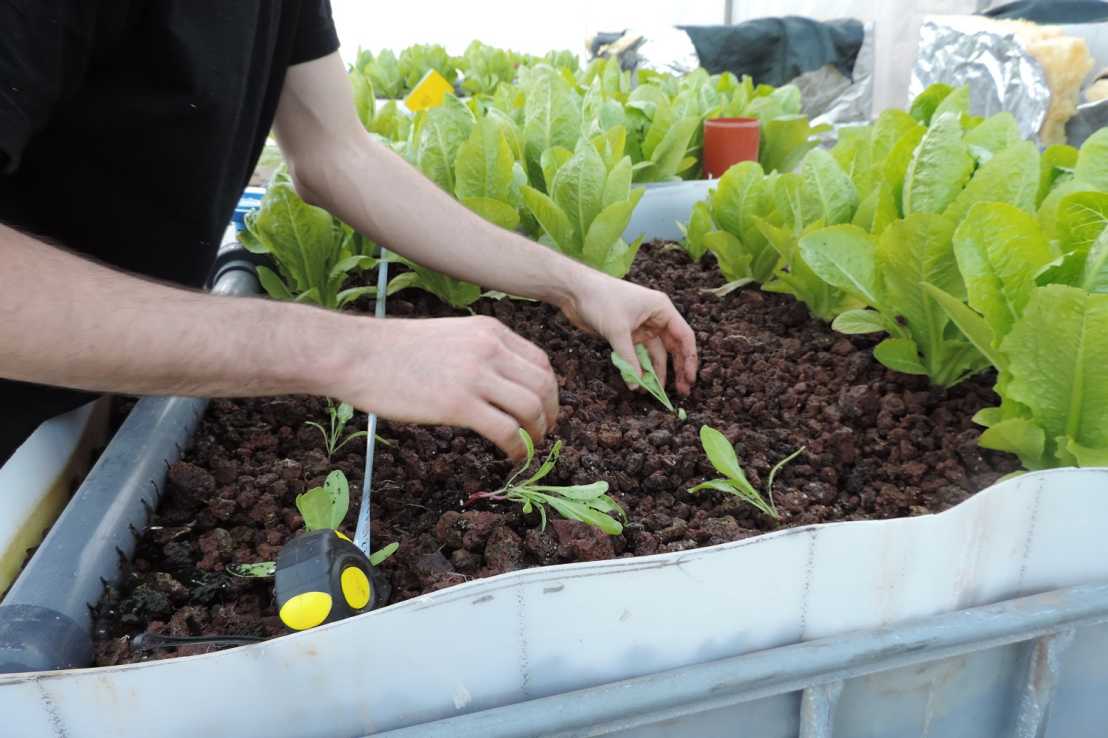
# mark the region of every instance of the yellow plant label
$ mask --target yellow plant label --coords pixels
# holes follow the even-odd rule
[[[453,92],[453,87],[436,69],[430,69],[408,95],[404,99],[405,105],[413,112],[430,109],[440,105],[446,93]]]

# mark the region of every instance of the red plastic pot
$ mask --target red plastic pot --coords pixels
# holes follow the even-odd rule
[[[760,122],[754,118],[718,118],[706,120],[704,124],[704,139],[703,154],[704,172],[711,178],[720,178],[731,166],[744,161],[758,161],[760,138]]]

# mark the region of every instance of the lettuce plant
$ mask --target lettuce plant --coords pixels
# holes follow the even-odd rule
[[[452,85],[456,83],[458,74],[457,60],[451,57],[443,46],[436,44],[417,44],[404,49],[400,54],[397,61],[399,72],[404,84],[405,92],[412,90],[430,70],[434,69],[446,79]]]
[[[630,95],[626,104],[628,139],[627,149],[633,161],[634,182],[655,182],[677,180],[680,174],[695,167],[698,159],[690,154],[690,145],[702,121],[698,114],[681,114],[661,88],[653,84],[640,84]]]
[[[296,496],[295,504],[303,519],[306,530],[338,529],[345,518],[349,508],[349,486],[343,471],[332,471],[327,477],[323,486],[311,489]]]
[[[352,68],[349,74],[352,86],[356,112],[366,130],[378,137],[394,148],[409,135],[411,120],[408,116],[401,112],[395,100],[390,100],[378,109],[372,81],[366,74],[357,68]]]
[[[395,260],[407,266],[410,270],[391,278],[388,287],[388,294],[391,295],[401,290],[411,288],[419,289],[432,294],[443,302],[456,309],[467,309],[482,296],[481,288],[474,284],[457,279],[422,266],[402,257]]]
[[[375,267],[377,261],[367,253],[370,247],[367,242],[324,210],[307,204],[297,194],[287,176],[279,173],[269,187],[259,209],[249,214],[246,219],[246,230],[240,236],[245,247],[254,253],[271,255],[276,266],[276,271],[264,266],[257,266],[258,281],[272,298],[316,304],[329,309],[338,309],[376,290],[368,287],[343,288],[354,272]]]
[[[546,527],[548,505],[564,517],[591,525],[610,535],[619,535],[624,527],[616,517],[626,519],[626,513],[608,494],[608,482],[600,481],[585,485],[555,486],[537,484],[552,471],[557,461],[562,445],[561,441],[556,442],[545,460],[535,472],[522,481],[517,481],[532,467],[535,457],[534,444],[529,434],[520,428],[519,434],[526,447],[526,458],[524,464],[514,471],[502,488],[492,492],[479,492],[470,496],[466,502],[467,506],[483,500],[514,502],[520,504],[525,514],[537,509],[540,515],[542,530]]]
[[[1103,277],[1108,259],[1107,198],[1103,193],[1079,192],[1065,198],[1059,214],[1063,241],[1049,243],[1032,216],[1008,204],[978,203],[969,212],[955,236],[955,252],[967,286],[966,301],[928,284],[935,300],[998,371],[996,390],[1001,399],[1000,406],[981,411],[974,419],[987,428],[979,440],[984,447],[1015,453],[1028,470],[1069,465],[1090,466],[1108,463],[1108,436],[1104,433],[1108,391],[1099,380],[1108,335],[1108,285]],[[1053,257],[1057,248],[1064,249],[1063,257]],[[1038,287],[1048,281],[1062,282]]]
[[[820,149],[809,151],[797,173],[766,174],[758,163],[746,162],[734,166],[722,177],[706,203],[697,203],[685,229],[687,249],[695,259],[708,250],[713,253],[728,284],[716,292],[722,294],[750,282],[762,283],[767,291],[791,294],[808,305],[816,316],[829,320],[852,304],[846,294],[818,277],[804,261],[798,247],[798,238],[819,226],[849,222],[858,207],[856,190],[849,177],[830,154]]]
[[[474,39],[466,49],[459,63],[463,76],[462,88],[473,95],[492,94],[500,83],[513,81],[516,73],[516,65],[511,52],[493,47]]]
[[[295,504],[304,522],[305,530],[309,532],[319,530],[331,529],[337,531],[349,512],[349,484],[344,472],[335,470],[330,473],[322,486],[313,488],[297,495]],[[230,575],[247,578],[272,578],[276,572],[276,561],[264,561],[260,562],[231,565],[227,570]],[[381,549],[369,555],[370,565],[378,566],[398,550],[400,543],[392,542]]]
[[[581,138],[582,123],[581,102],[576,90],[559,74],[552,68],[544,66],[534,68],[532,78],[523,90],[525,97],[523,130],[524,164],[531,187],[547,192],[542,163],[543,154],[555,146],[572,150]]]
[[[343,471],[333,471],[327,477],[323,486],[310,489],[296,497],[295,504],[303,519],[306,531],[330,529],[337,531],[349,512],[349,484]],[[377,566],[392,555],[400,547],[396,541],[369,555],[370,564]]]
[[[381,51],[375,56],[371,51],[359,49],[354,66],[368,78],[377,94],[387,98],[397,99],[403,96],[406,90],[403,76],[398,59],[392,51],[387,49]]]
[[[455,194],[455,165],[459,150],[470,136],[476,124],[476,120],[472,110],[456,97],[448,94],[444,98],[442,104],[428,111],[418,114],[413,123],[413,140],[410,155],[416,166],[430,179],[446,192]]]
[[[466,140],[458,148],[454,165],[454,194],[461,203],[487,220],[509,230],[515,230],[520,224],[520,211],[523,207],[522,188],[526,182],[526,174],[512,146],[513,141],[518,148],[518,139],[512,140],[508,136],[514,136],[515,130],[511,122],[490,114],[477,121]]]
[[[873,350],[876,359],[889,368],[903,373],[928,375],[937,385],[950,386],[986,367],[987,362],[970,341],[960,334],[925,285],[930,284],[958,297],[966,289],[955,258],[952,242],[954,224],[946,217],[930,213],[916,213],[887,227],[877,242],[855,225],[841,225],[818,230],[800,239],[800,252],[807,263],[820,278],[869,307],[846,311],[833,320],[833,329],[850,334],[884,332],[890,335]]]
[[[709,197],[712,220],[719,227],[702,235],[704,247],[715,255],[721,271],[728,282],[766,282],[775,268],[779,257],[757,225],[757,219],[768,217],[773,207],[770,185],[760,165],[754,162],[744,162],[730,168],[719,181],[718,187],[711,191]]]
[[[780,517],[773,500],[772,491],[775,478],[780,470],[804,451],[802,447],[777,463],[771,470],[767,479],[766,492],[764,498],[750,483],[739,461],[734,448],[723,434],[710,426],[704,425],[700,428],[700,437],[702,445],[711,464],[725,478],[709,480],[693,487],[688,492],[694,493],[707,489],[718,491],[737,496],[777,521]]]
[[[641,237],[629,245],[621,238],[643,193],[642,189],[631,190],[631,159],[612,147],[605,147],[610,158],[604,157],[592,141],[582,138],[573,153],[557,148],[544,153],[542,165],[549,195],[529,185],[523,188],[524,203],[544,231],[543,242],[564,254],[620,279],[628,272],[641,244]]]
[[[329,463],[333,458],[334,454],[352,440],[368,437],[368,432],[364,431],[355,432],[342,436],[347,424],[353,417],[353,407],[347,403],[341,403],[337,405],[329,397],[327,401],[329,420],[329,424],[327,428],[320,424],[309,420],[306,425],[316,428],[323,437]]]
[[[997,353],[1002,375],[997,387],[1003,405],[980,412],[974,419],[987,427],[980,440],[981,446],[1017,454],[1026,468],[1033,470],[1061,466],[1108,466],[1108,379],[1103,370],[1108,358],[1108,296],[1065,285],[1050,285],[1033,289],[1022,316],[1013,324],[1011,332],[1000,342]]]
[[[669,398],[654,368],[648,351],[642,344],[637,344],[634,348],[642,370],[641,374],[637,373],[632,366],[616,353],[611,352],[611,361],[620,372],[622,378],[628,385],[641,387],[648,392],[680,420],[684,421],[686,417],[685,410],[675,407]]]
[[[577,81],[581,87],[588,88],[595,87],[602,96],[615,101],[620,104],[626,103],[632,91],[633,87],[630,71],[622,69],[620,60],[616,57],[594,58],[577,76]],[[650,75],[640,76],[640,82],[648,84]]]

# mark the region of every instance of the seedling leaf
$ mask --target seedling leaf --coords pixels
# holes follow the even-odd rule
[[[562,445],[560,441],[556,443],[536,472],[524,482],[516,484],[516,480],[532,466],[534,459],[534,444],[528,433],[520,428],[519,432],[527,451],[526,462],[514,472],[502,488],[494,492],[483,492],[470,496],[469,503],[480,500],[505,501],[519,503],[525,514],[537,509],[540,516],[542,529],[546,528],[547,518],[546,505],[551,506],[564,517],[594,526],[613,536],[622,532],[622,524],[612,517],[609,512],[626,519],[626,515],[618,504],[607,495],[608,482],[600,481],[584,485],[557,486],[534,484],[550,473],[556,464]]]
[[[760,494],[749,481],[741,467],[733,446],[721,432],[704,424],[700,430],[701,442],[712,466],[728,478],[708,480],[689,489],[690,494],[708,489],[723,492],[737,496],[773,518],[780,518],[772,498],[774,480],[781,469],[804,451],[802,447],[779,462],[771,470],[768,476],[765,497]]]
[[[334,471],[329,474],[322,487],[317,487],[297,496],[296,505],[304,520],[306,529],[310,531],[325,529],[337,529],[346,516],[349,506],[349,488],[345,475],[340,471]]]
[[[376,552],[372,553],[369,557],[369,561],[372,566],[378,566],[394,554],[399,549],[399,542],[392,542]]]
[[[227,567],[227,572],[233,576],[247,578],[269,578],[275,576],[276,570],[276,561],[261,562],[242,564],[234,564]]]
[[[635,348],[636,353],[643,371],[641,375],[637,375],[633,367],[619,355],[613,351],[611,355],[612,362],[619,370],[624,381],[630,385],[639,386],[646,390],[671,412],[680,415],[668,397],[655,371],[649,354],[645,346],[638,344]]]

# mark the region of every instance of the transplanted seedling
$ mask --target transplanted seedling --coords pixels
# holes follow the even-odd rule
[[[733,446],[723,434],[714,428],[705,425],[700,427],[700,438],[705,451],[713,467],[726,478],[709,480],[690,489],[690,494],[706,489],[710,489],[736,495],[761,511],[775,519],[780,518],[772,497],[773,482],[777,473],[788,463],[806,450],[802,447],[775,465],[770,472],[766,487],[766,495],[764,499],[748,480],[740,464]]]
[[[323,486],[313,488],[297,496],[294,502],[304,521],[305,528],[308,532],[325,529],[337,530],[347,515],[349,508],[349,485],[344,473],[340,471],[333,471],[328,475]],[[235,565],[227,568],[230,574],[242,577],[267,578],[275,576],[276,562],[263,562]],[[394,542],[369,556],[369,562],[376,567],[393,554],[399,547],[399,543]]]
[[[631,385],[642,387],[658,400],[665,407],[676,415],[678,419],[684,421],[687,416],[684,410],[680,408],[675,408],[664,389],[655,371],[647,349],[639,343],[635,348],[642,370],[642,375],[637,374],[630,364],[613,351],[611,355],[612,362],[619,370],[624,381]]]
[[[565,518],[579,521],[596,527],[610,535],[619,535],[624,527],[612,514],[626,520],[626,512],[607,494],[608,482],[600,481],[585,485],[553,486],[536,484],[553,470],[562,446],[561,441],[556,442],[545,460],[535,473],[522,482],[516,482],[533,464],[535,455],[534,444],[529,434],[521,428],[519,432],[526,448],[526,461],[511,476],[502,488],[493,492],[477,492],[466,501],[467,506],[482,500],[515,502],[522,505],[523,512],[528,513],[537,508],[541,518],[542,530],[546,527],[547,518],[546,505],[550,505]]]
[[[318,429],[324,439],[328,461],[332,460],[333,456],[348,443],[358,438],[368,437],[368,431],[359,431],[351,433],[343,437],[343,432],[347,424],[353,417],[354,411],[351,405],[344,402],[337,405],[328,397],[329,428],[310,420],[305,424]],[[391,443],[377,435],[377,441],[387,445]]]
[[[352,440],[369,436],[367,431],[360,431],[352,433],[343,438],[342,435],[348,422],[352,419],[354,413],[353,408],[350,404],[344,402],[337,405],[328,397],[327,401],[329,418],[329,429],[313,421],[308,421],[306,424],[319,430],[324,439],[328,460],[332,459],[335,453]]]

